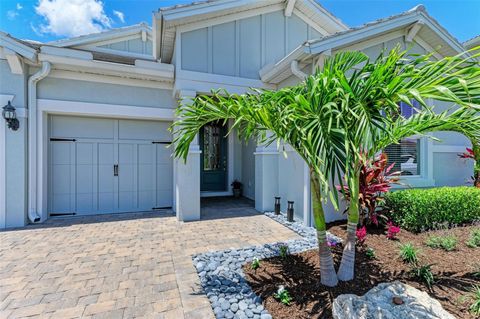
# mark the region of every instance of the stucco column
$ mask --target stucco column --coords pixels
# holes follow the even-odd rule
[[[183,221],[192,221],[200,219],[200,158],[201,152],[197,136],[191,144],[187,160],[186,162],[182,159],[174,159],[174,208],[178,220]],[[182,105],[188,104],[196,95],[196,91],[180,91],[179,97]]]
[[[278,184],[278,159],[279,153],[274,142],[270,146],[261,145],[257,146],[255,153],[255,209],[260,212],[270,211],[274,211],[274,197],[278,195],[279,191]]]

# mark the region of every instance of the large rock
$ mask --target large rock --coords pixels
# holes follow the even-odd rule
[[[372,289],[363,296],[359,296],[351,294],[340,295],[335,300],[333,306],[333,315],[334,319],[434,319],[455,319],[455,317],[445,311],[437,300],[430,298],[428,294],[403,283],[397,282],[391,283],[382,283]]]

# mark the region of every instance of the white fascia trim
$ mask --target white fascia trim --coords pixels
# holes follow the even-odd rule
[[[380,34],[399,28],[407,26],[417,21],[418,21],[418,13],[413,15],[408,15],[379,24],[374,25],[350,32],[342,35],[334,36],[325,40],[310,44],[310,46],[305,48],[308,53],[315,54],[326,50],[348,45],[360,40],[366,40],[371,37],[374,37]]]
[[[442,59],[443,57],[438,51],[420,37],[418,35],[413,41],[415,42],[424,49],[425,49],[427,53],[432,53],[434,57],[438,59]]]
[[[262,81],[268,83],[274,80],[277,76],[281,74],[285,71],[290,68],[292,61],[299,60],[308,55],[304,51],[304,45],[301,45],[295,49],[285,57],[279,61],[275,64],[270,64],[263,67],[259,72],[260,77]]]
[[[110,75],[115,75],[121,77],[129,77],[141,79],[148,79],[160,81],[173,81],[174,77],[174,66],[170,64],[165,64],[156,62],[142,61],[138,64],[136,60],[136,66],[122,64],[91,60],[86,60],[57,55],[43,54],[39,54],[39,60],[52,63],[56,68],[97,74]]]
[[[225,14],[224,10],[225,11],[235,12],[235,9],[244,6],[258,4],[258,0],[219,0],[221,1],[207,2],[189,6],[181,7],[169,10],[162,11],[161,14],[166,22],[173,23],[174,21],[198,15],[202,15],[216,13],[220,13]],[[272,4],[281,3],[284,1],[282,0],[272,0],[268,2]]]
[[[94,103],[71,101],[60,100],[42,99],[37,99],[38,111],[43,112],[61,114],[86,116],[107,117],[144,119],[173,121],[174,117],[175,109],[163,108],[145,107],[126,105]]]
[[[332,25],[331,26],[339,30],[340,31],[344,31],[349,29],[350,28],[346,25],[340,20],[333,15],[316,1],[314,0],[302,0],[309,8],[312,14],[313,13],[321,13],[324,17],[326,22],[327,21],[331,21]]]
[[[295,7],[296,0],[287,0],[286,3],[284,14],[286,17],[290,17],[292,15],[294,7]]]
[[[79,45],[73,46],[76,48],[89,48],[116,43],[119,42],[137,39],[141,39],[142,37],[142,33],[145,31],[140,31],[133,34],[128,35],[104,40],[102,41],[97,41],[90,43]],[[147,38],[146,40],[152,41],[152,35],[150,31],[147,34]],[[142,41],[145,42],[147,41]]]
[[[422,12],[420,14],[424,17],[424,21],[426,25],[434,31],[450,46],[458,52],[461,53],[465,51],[465,48],[457,40],[435,21],[429,16]]]
[[[106,31],[98,33],[91,34],[70,39],[67,39],[49,42],[48,44],[60,47],[82,45],[99,41],[102,41],[115,38],[121,38],[121,37],[142,32],[142,31],[151,32],[151,29],[145,24],[138,25]]]
[[[175,91],[184,90],[193,90],[202,93],[209,93],[213,90],[224,89],[232,93],[246,93],[252,88],[258,88],[275,89],[275,86],[267,84],[259,80],[244,78],[206,73],[181,70],[176,74],[175,87]]]
[[[173,90],[173,82],[166,82],[150,80],[136,79],[121,77],[117,76],[86,73],[76,71],[62,70],[53,70],[49,75],[49,77],[62,79],[66,79],[92,82],[112,84],[129,86],[150,88],[157,89],[162,89]]]
[[[226,23],[234,21],[248,18],[277,11],[283,10],[284,6],[280,3],[278,4],[273,4],[255,9],[256,10],[249,10],[236,13],[223,15],[214,17],[196,22],[187,23],[183,25],[177,26],[177,32],[181,33],[215,25]],[[169,30],[173,30],[171,27]]]
[[[3,52],[8,62],[10,69],[10,71],[14,74],[23,74],[25,70],[24,68],[24,64],[20,55],[13,51],[7,48],[4,48]]]
[[[408,29],[405,36],[405,40],[407,43],[411,43],[417,34],[423,26],[425,23],[421,20],[417,21],[412,27]]]
[[[37,51],[34,49],[24,44],[17,41],[5,33],[0,31],[0,46],[3,47],[7,48],[11,50],[32,61],[36,60]]]
[[[111,49],[93,46],[84,46],[86,47],[81,46],[83,47],[78,47],[78,49],[84,49],[97,52],[111,54],[119,56],[123,56],[128,57],[142,59],[150,60],[154,61],[155,60],[153,56],[153,55],[148,54],[136,53],[132,52],[122,51]]]

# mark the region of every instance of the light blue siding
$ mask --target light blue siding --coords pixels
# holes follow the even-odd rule
[[[126,40],[99,46],[100,48],[104,48],[112,50],[124,52],[128,52],[140,54],[151,55],[152,53],[152,41],[149,40],[144,43],[140,37],[136,39]]]
[[[182,65],[183,69],[193,71],[204,72],[208,72],[208,29],[206,28],[193,31],[182,34]]]
[[[146,107],[173,108],[177,107],[177,102],[173,99],[171,90],[129,86],[114,84],[100,83],[84,81],[62,79],[47,77],[38,84],[38,97],[44,99],[63,100],[84,102],[125,105],[130,105]]]
[[[25,90],[26,80],[25,76],[11,73],[10,69],[6,60],[0,60],[0,94],[5,94],[14,95],[14,101],[11,103],[16,107],[25,107],[26,103],[26,92]]]
[[[282,12],[276,12],[265,15],[265,28],[264,32],[265,36],[265,56],[266,64],[277,61],[284,57],[286,52],[285,47],[286,38],[285,37],[285,20],[284,16]]]
[[[256,79],[260,78],[258,72],[265,65],[277,62],[294,49],[309,39],[315,39],[322,36],[297,16],[285,17],[282,10],[214,26],[182,33],[181,38],[181,65],[183,70],[202,72]]]
[[[240,33],[239,31],[240,43],[239,53],[240,65],[240,77],[251,78],[258,78],[258,71],[261,67],[261,34],[257,31],[261,29],[261,16],[257,16],[251,18],[240,20],[239,25]]]
[[[287,30],[287,51],[290,52],[308,40],[308,25],[302,20],[293,14],[287,21],[289,27]]]
[[[26,182],[27,177],[26,170],[26,152],[27,146],[26,142],[27,126],[27,122],[25,118],[19,118],[20,127],[16,132],[5,128],[5,133],[6,143],[0,147],[5,147],[5,153],[6,201],[5,205],[6,213],[6,228],[24,226],[26,222],[27,201]],[[12,74],[6,60],[0,60],[0,94],[14,95],[13,101],[11,101],[12,105],[18,109],[26,107],[27,102],[26,91],[26,76],[22,75]]]
[[[236,70],[236,47],[235,26],[235,22],[231,22],[229,23],[221,24],[212,27],[212,43],[213,47],[212,54],[212,72],[216,74],[235,76]]]

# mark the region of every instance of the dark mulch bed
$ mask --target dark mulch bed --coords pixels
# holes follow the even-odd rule
[[[275,319],[286,318],[332,318],[331,308],[334,298],[341,294],[351,293],[361,295],[380,283],[398,280],[419,289],[427,292],[441,303],[444,308],[458,318],[466,319],[475,318],[468,310],[470,300],[466,297],[473,285],[480,285],[480,279],[475,275],[480,269],[480,248],[473,249],[466,246],[465,242],[474,226],[466,226],[444,231],[433,231],[419,234],[415,234],[402,230],[399,235],[397,240],[387,240],[383,229],[369,230],[365,246],[375,249],[376,259],[372,260],[365,256],[365,247],[357,247],[356,271],[355,278],[352,282],[340,282],[337,287],[328,289],[319,284],[320,276],[317,250],[313,250],[298,254],[290,255],[286,260],[279,257],[262,260],[260,268],[255,271],[247,264],[244,268],[247,280],[257,294],[263,298],[265,307]],[[410,267],[399,258],[399,244],[409,242],[421,249],[420,259],[422,263],[433,264],[432,269],[436,277],[435,285],[431,291],[423,284],[412,278],[410,274]],[[449,252],[442,250],[429,248],[424,243],[427,237],[432,234],[441,235],[447,233],[456,235],[459,240],[457,250]],[[284,306],[272,296],[280,285],[284,285],[295,300],[290,306]],[[346,225],[337,225],[330,226],[329,231],[338,236],[345,239]],[[340,261],[342,250],[341,246],[332,249],[337,267]]]

